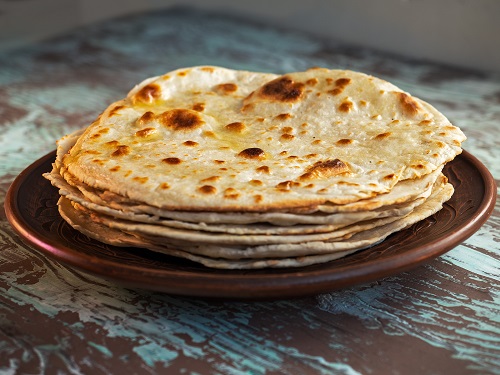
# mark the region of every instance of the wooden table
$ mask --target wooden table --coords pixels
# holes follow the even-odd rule
[[[0,211],[0,374],[80,374],[392,374],[500,374],[500,209],[498,203],[491,217],[476,234],[446,254],[412,270],[361,285],[304,298],[267,301],[231,301],[190,298],[130,288],[76,270],[55,261],[24,244]],[[108,104],[122,97],[137,81],[184,66],[211,65],[271,72],[298,71],[314,66],[351,69],[377,75],[434,104],[469,136],[463,147],[482,161],[499,183],[500,173],[500,76],[464,70],[353,47],[295,32],[224,16],[181,9],[176,9],[108,21],[80,29],[47,42],[0,54],[0,201],[15,178],[29,164],[55,148],[54,140],[91,122]]]

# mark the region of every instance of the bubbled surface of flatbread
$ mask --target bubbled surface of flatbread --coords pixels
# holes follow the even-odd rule
[[[61,170],[66,171],[87,185],[122,195],[132,200],[171,210],[264,211],[330,203],[343,204],[357,201],[390,191],[398,181],[418,178],[434,171],[461,152],[461,143],[466,137],[436,109],[385,81],[361,73],[339,70],[313,69],[281,76],[213,67],[195,67],[175,71],[145,81],[132,89],[125,99],[111,105],[79,138],[77,142],[62,159]]]

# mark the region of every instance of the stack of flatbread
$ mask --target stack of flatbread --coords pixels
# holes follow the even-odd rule
[[[330,261],[377,244],[388,236],[437,212],[453,193],[453,188],[442,173],[443,166],[461,152],[465,135],[431,105],[378,78],[353,71],[316,69],[282,75],[232,70],[219,67],[204,66],[182,69],[146,80],[132,89],[125,99],[112,104],[88,128],[58,140],[57,158],[50,173],[44,175],[60,190],[59,210],[63,218],[78,231],[107,244],[134,248],[126,251],[139,251],[144,248],[197,262],[209,267],[232,269],[303,266]]]

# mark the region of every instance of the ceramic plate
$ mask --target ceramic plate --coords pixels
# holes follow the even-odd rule
[[[15,229],[29,245],[53,259],[75,268],[128,286],[160,291],[172,294],[205,297],[249,299],[299,297],[325,292],[374,280],[407,270],[442,254],[458,245],[478,230],[490,215],[495,205],[496,193],[495,181],[487,169],[472,155],[465,151],[445,167],[444,172],[455,188],[455,193],[441,211],[405,230],[395,233],[378,245],[332,262],[300,268],[253,270],[221,270],[211,269],[186,260],[179,259],[137,248],[121,248],[110,246],[88,238],[73,229],[59,215],[56,204],[58,197],[57,189],[42,177],[42,173],[50,171],[55,156],[53,152],[36,161],[19,175],[9,189],[5,204],[7,218]]]

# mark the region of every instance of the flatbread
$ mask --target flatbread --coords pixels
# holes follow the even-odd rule
[[[411,201],[388,205],[383,207],[367,211],[363,211],[328,213],[319,212],[303,214],[282,212],[264,213],[222,213],[198,212],[194,214],[187,212],[169,212],[165,210],[143,210],[147,212],[137,212],[127,209],[127,206],[107,205],[104,200],[94,198],[90,200],[76,188],[70,185],[60,176],[56,173],[52,173],[47,177],[53,184],[59,188],[59,194],[70,200],[98,213],[137,223],[157,224],[175,228],[179,228],[202,231],[242,234],[275,234],[314,233],[331,231],[357,222],[381,218],[402,216],[407,214],[424,201],[430,194],[432,189],[428,188]],[[146,211],[153,211],[152,215]],[[189,220],[181,220],[185,217]]]
[[[166,243],[180,241],[189,244],[218,245],[249,246],[275,244],[301,243],[319,241],[330,241],[341,238],[348,238],[356,233],[363,232],[399,220],[403,220],[406,215],[398,216],[393,215],[371,220],[363,220],[338,227],[334,226],[321,231],[302,231],[287,234],[277,233],[265,234],[255,233],[251,234],[245,233],[218,232],[189,228],[183,229],[178,227],[163,225],[156,223],[141,223],[101,214],[94,211],[92,215],[92,219],[109,227],[140,236],[152,236],[163,239]],[[442,190],[447,179],[443,177],[436,185],[431,200]],[[272,226],[266,229],[271,230]],[[418,206],[413,210],[418,210]]]
[[[60,198],[59,209],[61,214],[71,226],[92,238],[111,245],[118,246],[146,248],[161,253],[191,260],[209,267],[224,269],[245,269],[299,267],[335,260],[374,245],[382,241],[391,234],[407,227],[433,214],[442,208],[442,204],[450,198],[453,193],[453,187],[449,184],[445,184],[417,209],[403,219],[371,230],[362,232],[346,240],[329,242],[325,241],[319,241],[297,244],[286,244],[266,246],[258,246],[240,249],[236,248],[206,246],[168,245],[162,240],[158,242],[151,238],[144,238],[111,228],[91,219],[89,215],[83,211],[74,208],[69,200]]]
[[[233,70],[217,67],[204,66],[176,70],[161,76],[149,78],[132,89],[124,99],[112,104],[88,127],[60,139],[52,171],[43,175],[58,189],[60,197],[58,204],[60,215],[78,231],[101,242],[138,251],[142,248],[193,261],[209,267],[224,269],[255,269],[269,267],[298,267],[330,261],[373,246],[392,234],[434,214],[453,195],[453,187],[442,173],[445,164],[461,152],[465,135],[431,105],[380,79],[353,71],[317,69],[283,75]]]
[[[418,178],[430,173],[459,154],[465,136],[436,109],[385,81],[360,73],[342,70],[315,69],[281,76],[213,67],[192,67],[149,79],[135,87],[125,99],[111,105],[79,138],[76,144],[62,159],[63,170],[89,186],[155,207],[176,211],[250,211],[261,212],[329,204],[344,204],[370,198],[390,191],[398,181]]]

